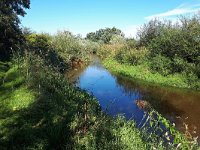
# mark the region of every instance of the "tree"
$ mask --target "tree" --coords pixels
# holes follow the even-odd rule
[[[155,38],[161,34],[163,27],[164,29],[165,24],[159,20],[157,19],[153,19],[155,20],[152,20],[145,24],[138,30],[137,35],[138,36],[140,40],[139,41],[139,45],[142,46],[148,46],[151,41]],[[168,24],[170,25],[170,21]]]
[[[30,0],[1,0],[0,3],[0,59],[9,59],[12,53],[12,51],[16,50],[19,44],[22,43],[24,38],[23,38],[21,29],[19,25],[20,25],[19,15],[20,16],[24,17],[25,13],[26,15],[25,9],[29,9],[30,5]]]
[[[120,30],[114,27],[112,28],[101,29],[95,32],[88,33],[86,37],[86,38],[95,42],[99,41],[104,43],[106,44],[110,43],[111,40],[113,36],[117,35],[118,36],[122,36],[120,37],[124,38],[124,33]]]

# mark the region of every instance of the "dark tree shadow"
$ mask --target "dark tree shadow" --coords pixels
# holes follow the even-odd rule
[[[70,129],[70,124],[72,120],[74,114],[77,110],[77,107],[75,107],[75,104],[63,100],[63,96],[58,93],[53,94],[46,92],[40,95],[35,102],[31,104],[28,108],[17,110],[12,110],[5,106],[0,106],[0,120],[6,120],[2,122],[0,128],[1,128],[0,135],[0,149],[26,149],[30,148],[39,149],[62,149],[73,146],[74,142],[72,138],[74,133]]]

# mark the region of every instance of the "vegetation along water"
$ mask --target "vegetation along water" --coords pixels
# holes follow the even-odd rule
[[[199,149],[200,123],[199,117],[200,97],[200,44],[199,40],[200,30],[200,18],[199,14],[189,17],[181,17],[176,23],[154,19],[143,25],[138,31],[138,39],[126,38],[121,30],[114,27],[102,29],[87,34],[85,38],[67,31],[59,31],[55,34],[37,33],[29,29],[21,26],[19,16],[23,17],[30,4],[30,0],[0,0],[0,105],[0,149],[89,149],[125,149],[129,150],[138,149]]]

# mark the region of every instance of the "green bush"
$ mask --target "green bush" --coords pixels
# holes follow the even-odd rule
[[[175,57],[173,60],[172,65],[173,72],[181,72],[185,71],[186,67],[188,67],[188,65],[186,61],[179,57]]]
[[[63,58],[54,48],[54,46],[51,41],[52,39],[52,37],[50,35],[46,34],[39,34],[33,33],[31,34],[27,34],[26,37],[27,51],[38,55],[44,59],[46,64],[50,65],[55,68],[59,70],[59,71],[63,71],[70,67],[66,63]]]
[[[106,58],[110,57],[114,57],[118,51],[124,47],[124,45],[122,44],[102,44],[98,50],[97,53],[98,56],[105,59]]]
[[[138,44],[138,40],[137,42],[134,38],[129,38],[131,39],[126,39],[126,44],[128,48],[133,49],[131,48],[136,48]]]
[[[51,38],[49,35],[45,34],[41,34],[31,33],[33,34],[26,35],[26,39],[28,46],[29,50],[33,51],[38,54],[45,55],[48,51],[48,50],[52,49],[50,42],[50,38]]]
[[[172,72],[171,69],[171,65],[172,63],[170,59],[160,55],[158,55],[156,56],[151,59],[150,66],[151,70],[158,72],[163,75],[165,76],[170,74]]]
[[[124,37],[124,33],[120,30],[114,27],[112,28],[99,29],[98,31],[89,33],[86,35],[86,39],[88,39],[95,42],[99,42],[105,44],[109,44],[113,38],[113,37],[117,36],[121,38],[122,40]]]
[[[199,39],[200,31],[200,15],[195,15],[191,17],[182,17],[178,19],[176,23],[172,23],[171,21],[161,21],[156,19],[149,22],[139,29],[138,34],[139,38],[138,45],[141,46],[145,46],[149,49],[150,53],[151,62],[150,67],[153,71],[161,73],[162,75],[166,75],[180,73],[184,73],[185,78],[191,78],[190,75],[197,77],[199,81],[200,75],[200,65],[199,67],[200,61],[200,37]]]
[[[118,52],[115,57],[120,63],[127,63],[133,65],[137,65],[141,64],[145,61],[149,54],[148,48],[147,50],[145,47],[141,47],[140,49],[132,48],[134,49],[128,49],[125,47],[124,47],[119,51]]]
[[[198,76],[191,72],[192,73],[188,73],[187,76],[187,81],[191,88],[195,89],[199,89],[200,87],[200,82],[198,78]]]
[[[82,47],[81,46],[77,38],[69,32],[67,31],[62,31],[64,32],[59,32],[54,36],[52,38],[51,42],[53,46],[53,48],[57,51],[59,55],[63,57],[66,62],[69,62],[71,58],[75,56],[78,57],[82,57],[83,55]]]
[[[82,51],[83,49],[86,54],[84,55],[87,55],[89,53],[97,53],[97,52],[100,48],[100,44],[98,42],[94,42],[90,40],[84,39],[80,39],[79,41],[81,45],[82,49]]]

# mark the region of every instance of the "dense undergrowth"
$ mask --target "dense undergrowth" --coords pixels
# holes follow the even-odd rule
[[[175,87],[188,88],[199,90],[200,88],[200,60],[200,47],[199,43],[200,25],[200,19],[199,15],[191,17],[183,17],[178,20],[174,24],[169,21],[161,21],[156,19],[149,22],[142,27],[138,31],[138,40],[131,39],[127,39],[122,42],[116,44],[111,42],[105,46],[106,45],[101,46],[98,52],[99,56],[104,59],[105,66],[114,71],[127,76],[137,78],[145,81],[149,81],[154,83],[158,83],[162,85],[177,86]]]

